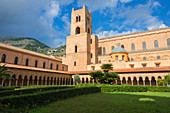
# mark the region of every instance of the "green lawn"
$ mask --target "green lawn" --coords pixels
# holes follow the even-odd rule
[[[134,113],[138,112],[143,113],[150,113],[148,112],[155,113],[170,113],[170,93],[162,92],[114,92],[112,93],[100,93],[85,95],[72,98],[60,101],[44,106],[32,109],[29,113],[130,113]]]

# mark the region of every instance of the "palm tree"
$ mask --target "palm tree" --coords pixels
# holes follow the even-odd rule
[[[10,74],[10,73],[14,73],[13,72],[9,70],[9,69],[5,67],[5,64],[1,66],[1,61],[0,64],[0,79],[7,80],[5,79],[12,80],[12,78]]]
[[[109,70],[113,70],[113,65],[111,64],[104,64],[100,67],[103,69],[104,73],[108,72]]]

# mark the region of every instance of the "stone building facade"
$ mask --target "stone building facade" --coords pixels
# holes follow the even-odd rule
[[[67,37],[66,48],[66,55],[63,59],[64,64],[68,65],[68,71],[73,74],[80,74],[81,82],[84,83],[89,83],[90,76],[88,74],[89,72],[97,70],[101,70],[102,64],[109,64],[107,63],[113,64],[114,69],[111,71],[118,73],[120,77],[121,83],[126,83],[134,85],[157,85],[157,78],[164,78],[165,75],[169,74],[170,68],[170,27],[134,33],[116,36],[109,37],[98,39],[97,35],[92,34],[92,17],[91,12],[87,10],[84,4],[83,8],[75,11],[74,8],[72,9],[71,22],[71,35]],[[77,22],[77,17],[80,18]],[[115,83],[118,81],[114,81]]]
[[[67,71],[67,65],[62,64],[62,59],[50,56],[49,56],[34,52],[19,48],[7,45],[0,43],[0,56],[2,65],[6,64],[6,67],[10,68],[8,69],[14,72],[10,75],[15,79],[11,81],[1,79],[0,82],[1,85],[8,86],[19,86],[38,85],[69,85],[74,83],[70,83],[73,81],[71,76]]]
[[[61,59],[54,57],[45,55],[30,51],[7,45],[0,43],[0,59],[2,64],[6,64],[6,68],[7,67],[15,73],[11,75],[14,79],[13,81],[5,81],[1,79],[0,82],[1,85],[11,86],[32,85],[64,85],[73,84],[74,78],[73,74],[79,74],[80,76],[81,83],[95,83],[90,79],[89,72],[96,71],[101,69],[102,64],[107,64],[109,63],[113,65],[114,69],[109,72],[117,72],[120,77],[120,81],[112,81],[116,84],[119,83],[137,85],[157,85],[157,79],[162,78],[170,72],[170,27],[158,29],[135,33],[128,34],[116,36],[99,39],[98,36],[93,34],[92,27],[92,16],[91,11],[87,10],[84,4],[83,8],[78,10],[72,9],[71,20],[71,35],[66,37],[66,56]]]

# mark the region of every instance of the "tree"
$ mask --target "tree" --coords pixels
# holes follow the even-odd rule
[[[108,72],[109,70],[113,70],[113,65],[111,64],[103,64],[101,68],[103,69],[104,73]]]
[[[5,67],[5,64],[1,66],[1,61],[0,63],[0,79],[7,80],[5,79],[12,80],[13,79],[10,74],[10,73],[14,73],[13,72],[9,70],[9,69]]]
[[[74,77],[74,81],[75,83],[79,83],[80,81],[80,79],[79,74],[75,74]]]
[[[170,74],[165,76],[164,75],[165,79],[160,79],[160,77],[157,81],[159,85],[166,84],[170,84]]]
[[[102,80],[103,74],[101,71],[93,71],[95,72],[90,72],[89,74],[92,78],[93,79],[98,83],[98,81]]]
[[[170,84],[170,74],[165,76],[163,77],[165,77],[164,82],[164,84]]]
[[[111,84],[113,80],[118,80],[119,79],[119,75],[116,73],[106,73],[108,72],[104,73],[104,75],[103,80],[107,83]]]

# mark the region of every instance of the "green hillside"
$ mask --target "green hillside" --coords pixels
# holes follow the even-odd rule
[[[64,45],[57,48],[51,48],[45,44],[33,38],[27,37],[0,37],[0,43],[2,43],[10,45],[21,48],[36,52],[41,53],[48,55],[59,56],[63,56],[65,54],[66,46]]]

